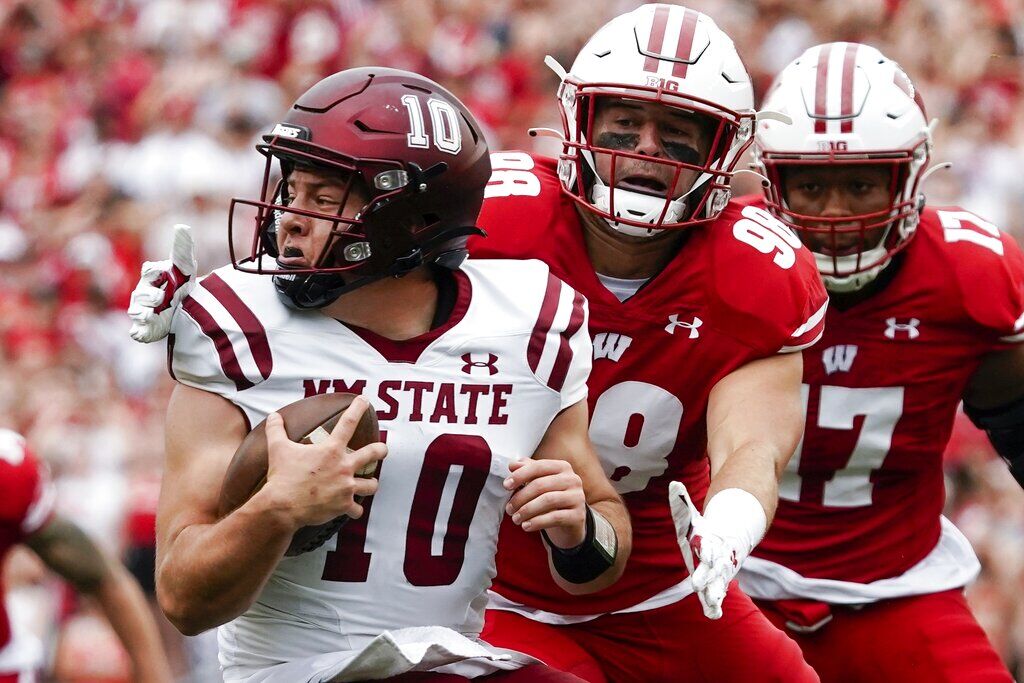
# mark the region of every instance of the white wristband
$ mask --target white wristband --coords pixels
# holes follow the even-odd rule
[[[717,493],[706,503],[703,518],[704,529],[723,537],[734,537],[746,541],[748,553],[761,541],[767,531],[767,517],[764,508],[755,496],[745,490],[737,488],[728,488]]]

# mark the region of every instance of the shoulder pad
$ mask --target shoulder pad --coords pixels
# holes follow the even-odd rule
[[[719,303],[718,315],[731,327],[736,338],[767,353],[797,351],[812,344],[822,335],[827,297],[812,255],[791,230],[759,206],[730,203],[718,221],[706,227],[712,244],[710,251],[712,288],[711,297]]]
[[[531,258],[543,247],[545,235],[550,238],[553,226],[559,219],[563,200],[560,182],[555,171],[555,160],[542,157],[535,157],[525,152],[510,151],[491,154],[492,174],[485,191],[485,197],[478,224],[487,234],[487,238],[471,237],[468,246],[471,254],[481,258]]]
[[[1005,341],[1024,341],[1024,255],[1014,238],[979,216],[958,207],[929,208],[923,212],[916,239],[936,244],[943,255],[947,267],[954,277],[967,315],[979,325]]]

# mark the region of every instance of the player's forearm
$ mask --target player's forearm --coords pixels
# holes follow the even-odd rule
[[[294,530],[284,515],[279,514],[267,505],[262,495],[258,493],[244,505],[217,523],[188,525],[169,541],[166,548],[159,548],[156,581],[158,598],[161,608],[178,630],[187,635],[192,635],[225,623],[245,612],[252,603],[283,556]]]
[[[730,488],[743,490],[754,496],[764,509],[769,525],[777,508],[779,478],[789,458],[789,454],[784,454],[776,445],[763,442],[749,442],[739,446],[727,456],[719,467],[713,467],[710,486],[705,502],[705,506],[719,492]]]
[[[156,624],[150,611],[146,599],[139,586],[119,563],[110,561],[108,574],[93,594],[123,645],[133,665],[133,680],[142,683],[168,682],[173,679]]]

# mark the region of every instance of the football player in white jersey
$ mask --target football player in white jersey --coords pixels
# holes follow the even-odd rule
[[[536,261],[465,261],[465,239],[472,234],[490,172],[488,149],[475,119],[454,96],[427,78],[389,68],[360,68],[333,74],[305,92],[259,148],[268,160],[260,201],[233,200],[229,230],[238,233],[242,206],[256,211],[251,250],[202,279],[176,306],[170,325],[170,369],[177,382],[167,416],[167,459],[158,517],[157,591],[161,606],[178,629],[191,634],[219,625],[220,659],[227,681],[414,680],[425,672],[502,681],[579,680],[518,653],[489,646],[478,638],[494,566],[498,527],[505,513],[526,530],[544,534],[553,578],[571,594],[600,590],[621,575],[631,544],[628,517],[588,442],[586,388],[591,359],[585,300]],[[227,464],[252,425],[267,419],[268,481],[249,501],[223,519],[217,516],[218,495]],[[314,446],[288,442],[277,409],[298,399],[331,390],[360,393],[328,439]],[[310,553],[284,557],[294,531],[344,515],[352,518],[333,539]],[[386,441],[347,452],[347,442],[367,405],[376,409]],[[373,478],[354,474],[367,466],[376,468]],[[283,179],[272,183],[276,163]],[[171,277],[191,278],[179,268]]]

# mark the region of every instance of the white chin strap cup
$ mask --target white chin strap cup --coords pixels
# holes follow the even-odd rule
[[[671,224],[679,222],[685,212],[685,200],[670,200],[666,209],[666,199],[622,189],[611,189],[607,186],[598,183],[591,190],[593,204],[600,210],[610,213],[611,199],[614,199],[615,216],[654,225],[665,211],[663,223]],[[624,234],[637,237],[653,237],[662,230],[658,228],[646,228],[621,223],[606,217],[606,222],[615,230]]]
[[[874,280],[891,261],[891,259],[887,259],[866,271],[847,275],[830,275],[822,267],[832,268],[832,259],[823,255],[815,254],[823,282],[828,292],[845,293],[856,291],[864,287]]]

